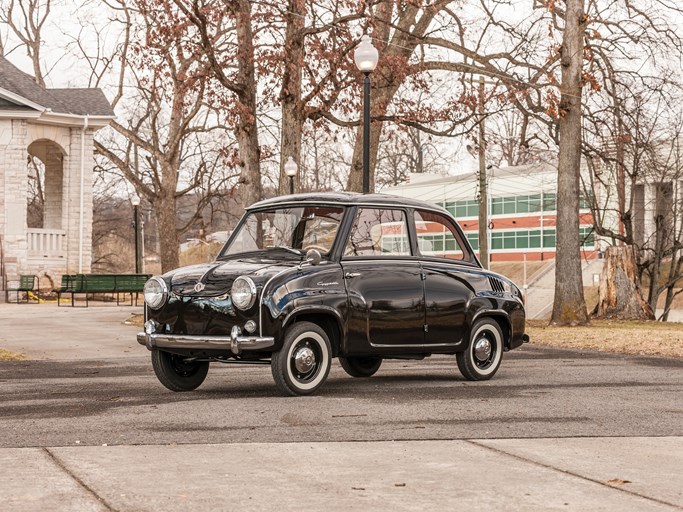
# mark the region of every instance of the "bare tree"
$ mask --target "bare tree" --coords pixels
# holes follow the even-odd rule
[[[30,228],[43,228],[45,201],[45,166],[41,160],[36,157],[29,155],[28,160],[28,187],[27,218],[27,226]]]
[[[122,42],[114,48],[121,59],[113,105],[119,111],[122,121],[116,120],[95,142],[96,152],[110,162],[113,170],[131,184],[142,198],[154,210],[159,239],[162,271],[166,271],[179,266],[179,235],[202,216],[202,210],[216,194],[228,193],[236,180],[236,173],[230,174],[234,155],[231,138],[227,137],[225,127],[226,118],[209,100],[210,81],[202,55],[188,51],[187,40],[195,36],[180,24],[169,31],[169,18],[174,13],[163,6],[157,8],[142,1],[130,3],[126,0],[112,0],[110,7],[121,25]],[[183,223],[178,222],[177,199],[189,194],[198,196],[194,213]],[[90,66],[94,76],[99,62],[95,61]],[[90,62],[91,55],[84,53],[80,57]]]
[[[0,8],[0,23],[4,23],[19,41],[20,45],[24,47],[28,56],[31,60],[33,67],[33,76],[38,85],[45,87],[44,73],[41,61],[41,47],[44,43],[42,32],[44,26],[50,15],[51,9],[51,0],[4,0]],[[0,55],[11,53],[12,49],[8,51],[3,49],[0,42]]]
[[[589,320],[584,297],[581,275],[581,264],[579,232],[579,200],[581,155],[582,143],[581,125],[582,117],[582,83],[584,35],[587,21],[583,7],[584,0],[566,0],[561,52],[561,78],[558,127],[559,131],[558,182],[557,191],[557,243],[556,266],[563,272],[556,272],[555,293],[551,323],[562,325],[587,324]]]

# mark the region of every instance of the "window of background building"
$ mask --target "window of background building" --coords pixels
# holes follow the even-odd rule
[[[541,212],[541,208],[544,212],[551,212],[556,211],[557,207],[556,193],[552,192],[547,192],[543,194],[537,194],[497,197],[491,198],[491,215],[534,213]],[[458,219],[469,217],[477,217],[479,213],[479,200],[459,200],[457,201],[447,201],[437,203]],[[590,209],[590,197],[588,197],[582,192],[580,196],[580,209]]]
[[[556,248],[556,229],[544,229],[542,235],[540,229],[535,230],[500,231],[491,233],[491,248],[494,250],[519,249],[536,249],[541,248],[541,235],[543,238],[543,248]],[[593,247],[595,244],[595,237],[592,227],[582,227],[580,230],[581,247]],[[478,234],[467,234],[468,238],[471,242],[473,246],[478,245]]]
[[[479,213],[479,200],[460,200],[458,201],[449,201],[437,203],[440,206],[447,210],[452,215],[457,218],[470,217],[476,217]]]

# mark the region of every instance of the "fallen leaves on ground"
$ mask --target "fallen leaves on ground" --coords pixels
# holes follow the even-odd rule
[[[18,361],[25,360],[28,358],[22,354],[11,352],[0,348],[0,361]]]
[[[632,483],[631,481],[618,478],[613,478],[609,480],[606,483],[610,485],[620,485]]]
[[[649,321],[625,321],[593,320],[589,326],[564,327],[549,326],[545,321],[527,321],[527,331],[533,344],[562,348],[591,350],[638,355],[658,356],[678,358],[683,358],[683,324]]]

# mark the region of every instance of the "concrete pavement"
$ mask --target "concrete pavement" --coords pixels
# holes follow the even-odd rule
[[[567,435],[560,424],[546,423],[548,437],[520,439],[509,433],[501,438],[391,441],[391,433],[376,432],[381,441],[345,442],[291,442],[286,430],[278,438],[284,442],[239,443],[85,446],[77,439],[72,446],[42,446],[0,449],[0,511],[86,511],[305,510],[597,510],[612,511],[683,510],[683,420],[669,437],[550,437]],[[126,401],[127,388],[116,383],[106,370],[112,364],[140,364],[131,359],[147,353],[133,341],[136,328],[122,323],[136,308],[101,305],[85,309],[57,308],[55,304],[25,305],[0,304],[0,347],[26,354],[33,358],[88,364],[97,359],[103,366],[88,377],[73,369],[92,394],[115,393],[117,400]],[[423,393],[411,398],[433,408],[463,408],[459,416],[465,418],[472,402],[490,400],[483,393],[492,387],[486,383],[464,387],[458,402],[450,393],[435,393],[443,386],[454,387],[450,380],[438,375],[429,377],[430,388]],[[287,409],[316,406],[316,397],[297,399],[277,398],[248,392],[253,380],[263,388],[267,377],[243,371],[244,400],[257,406],[277,402],[278,416],[287,417]],[[219,409],[214,412],[239,414],[239,408],[221,408],[221,400],[235,400],[232,394],[220,389],[198,401],[178,402],[189,414],[168,416],[166,426],[191,426],[199,407]],[[651,391],[653,400],[666,401],[667,419],[683,418],[683,399],[662,394],[660,381]],[[602,360],[596,362],[592,382],[575,382],[574,387],[625,377],[617,366],[606,366]],[[383,390],[407,397],[398,380],[366,380],[376,394]],[[361,384],[343,388],[351,409],[363,406]],[[504,410],[514,397],[507,395],[491,401],[506,414],[501,421],[514,423],[514,410]],[[27,437],[39,426],[40,412],[22,418]],[[553,372],[554,352],[546,351],[540,361],[547,360],[548,372]],[[67,381],[58,375],[53,392],[60,396]],[[30,392],[0,379],[0,385],[30,396]],[[35,408],[57,405],[55,398],[46,396]],[[553,401],[553,407],[567,407],[566,394]],[[613,402],[604,406],[618,407],[623,396],[615,392]],[[72,420],[84,424],[97,416],[85,415]],[[156,409],[162,429],[166,406]],[[518,364],[511,376],[527,371],[524,364]],[[111,409],[114,428],[121,409]],[[292,427],[300,435],[307,427],[298,423]],[[667,372],[681,372],[679,365],[667,366]],[[533,387],[519,386],[526,394],[535,392]],[[492,386],[503,385],[504,372]],[[1,438],[10,439],[10,432],[0,430]],[[368,422],[367,428],[382,428]],[[138,429],[141,421],[131,419]]]
[[[669,438],[611,438],[425,441],[354,443],[285,443],[155,446],[23,448],[0,450],[0,479],[4,512],[54,511],[101,511],[310,510],[344,511],[349,510],[557,510],[646,511],[683,510],[683,437]]]
[[[139,357],[140,353],[135,337],[140,328],[123,324],[133,313],[142,314],[143,307],[118,306],[108,303],[92,302],[89,308],[64,306],[59,307],[54,303],[28,304],[0,304],[0,348],[26,355],[31,359],[73,360]]]

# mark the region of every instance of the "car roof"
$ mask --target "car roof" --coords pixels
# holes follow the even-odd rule
[[[361,205],[372,206],[391,206],[406,207],[404,206],[433,210],[448,214],[446,210],[433,204],[422,201],[404,197],[386,194],[366,194],[347,192],[320,192],[316,193],[309,193],[280,196],[273,198],[260,201],[250,206],[248,210],[272,206],[276,206],[292,204],[299,205],[302,203],[310,203],[330,205],[335,204],[349,206]]]

